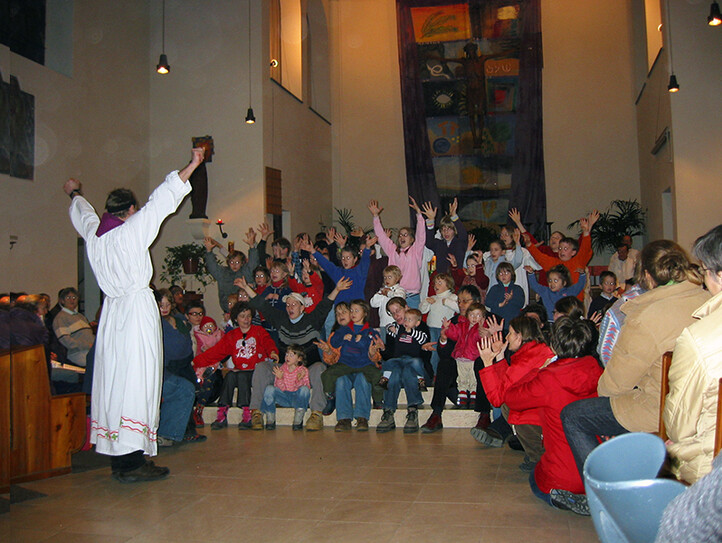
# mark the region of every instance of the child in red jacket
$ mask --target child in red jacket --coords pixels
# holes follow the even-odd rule
[[[532,472],[529,481],[533,494],[550,505],[562,509],[568,509],[578,514],[590,515],[584,494],[584,486],[563,429],[560,417],[561,410],[568,404],[578,400],[597,396],[597,383],[603,371],[594,357],[584,355],[590,348],[592,337],[591,329],[582,321],[563,317],[554,323],[551,346],[556,355],[545,362],[541,368],[532,370],[505,393],[505,401],[509,408],[521,412],[532,409],[540,409],[543,437],[544,453]],[[492,350],[492,341],[482,340],[481,351]]]

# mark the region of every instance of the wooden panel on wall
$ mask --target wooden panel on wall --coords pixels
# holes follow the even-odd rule
[[[266,167],[265,191],[266,193],[266,214],[281,215],[283,210],[282,201],[282,170]]]
[[[0,494],[9,492],[10,484],[10,450],[11,418],[10,369],[11,365],[10,358],[10,350],[5,350],[0,353]]]

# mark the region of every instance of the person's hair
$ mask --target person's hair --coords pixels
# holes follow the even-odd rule
[[[422,319],[422,315],[421,311],[415,308],[410,308],[406,310],[405,314],[415,316],[420,322]]]
[[[290,241],[283,237],[281,237],[274,240],[271,245],[273,247],[277,246],[290,252],[292,247]]]
[[[722,271],[722,225],[718,225],[696,240],[693,247],[693,253],[702,263],[705,267],[709,269],[712,273],[716,274]]]
[[[406,227],[402,227],[398,230],[400,235],[402,231],[406,231],[409,235],[412,241],[412,243],[415,242],[415,232],[411,227],[405,226]]]
[[[499,238],[493,238],[489,243],[489,250],[491,249],[491,245],[493,244],[497,244],[501,249],[503,252],[505,249],[505,245],[503,241]]]
[[[357,299],[350,301],[349,306],[355,305],[362,308],[364,312],[364,317],[362,322],[367,323],[368,319],[371,309],[369,303],[362,299]]]
[[[262,265],[258,265],[253,271],[254,279],[255,281],[255,275],[256,273],[261,272],[266,276],[266,278],[270,280],[270,273],[269,269]]]
[[[347,245],[340,249],[340,254],[347,253],[351,254],[355,259],[359,259],[359,254],[358,250],[355,247]]]
[[[283,286],[288,284],[288,279],[289,273],[287,264],[284,260],[278,259],[274,259],[271,264],[269,271],[276,269],[284,273],[284,278],[282,281]],[[269,281],[272,281],[270,275],[269,276]]]
[[[487,316],[487,312],[485,307],[483,303],[477,302],[473,302],[468,307],[466,312],[467,318],[470,313],[476,310],[481,310],[482,312],[482,319],[486,317]]]
[[[60,290],[58,296],[58,300],[59,302],[63,300],[68,295],[72,293],[78,296],[79,294],[76,288],[72,287],[67,287]]]
[[[532,317],[524,316],[519,316],[512,319],[509,324],[509,327],[512,328],[521,335],[521,346],[531,341],[535,341],[539,343],[544,343],[545,339],[538,321]]]
[[[467,265],[467,267],[470,260],[474,260],[476,266],[477,265],[478,266],[479,265],[479,261],[477,256],[475,253],[471,253],[466,257],[465,262]]]
[[[500,281],[499,276],[500,270],[504,269],[508,270],[511,274],[511,283],[515,283],[516,277],[515,271],[513,265],[508,262],[501,262],[497,267],[495,274],[497,281]]]
[[[338,323],[337,316],[337,312],[340,308],[344,308],[348,311],[350,311],[350,307],[348,303],[344,302],[339,302],[334,308],[334,322],[331,329],[331,332],[335,332],[341,325]]]
[[[520,311],[520,316],[527,316],[532,313],[538,315],[541,321],[541,326],[544,326],[548,320],[549,316],[547,311],[544,305],[536,302],[531,302]]]
[[[398,297],[393,297],[387,301],[385,308],[388,314],[390,314],[389,306],[396,304],[405,309],[409,308],[405,299],[397,296]]]
[[[179,286],[174,284],[169,287],[169,290],[172,292],[170,293],[176,294],[179,290],[182,294],[183,290],[182,287]]]
[[[42,302],[42,298],[37,294],[27,294],[29,295],[24,295],[15,302],[14,307],[26,310],[30,312],[36,313],[39,307]]]
[[[565,243],[569,244],[572,249],[573,250],[577,252],[578,252],[579,248],[579,244],[577,240],[573,238],[564,236],[559,242],[560,246],[562,244],[560,243]]]
[[[449,215],[445,215],[440,221],[439,226],[440,229],[446,227],[447,227],[453,230],[456,235],[458,232],[456,226],[453,221]]]
[[[170,313],[174,312],[176,308],[176,304],[175,303],[174,298],[170,290],[165,288],[162,288],[155,291],[155,297],[158,304],[162,301],[163,297],[170,302],[171,306]]]
[[[481,293],[478,287],[475,285],[467,284],[469,285],[464,285],[458,290],[457,296],[463,293],[469,294],[472,298],[473,302],[477,303],[481,301]]]
[[[320,239],[322,240],[317,240],[314,244],[314,248],[316,251],[321,252],[324,250],[328,250],[329,246],[326,240],[324,239]]]
[[[298,358],[298,366],[305,366],[307,359],[306,353],[300,345],[296,344],[291,344],[286,347],[286,352],[290,352],[296,354]]]
[[[554,234],[558,234],[560,236],[560,240],[564,238],[566,236],[561,231],[557,230],[552,232],[551,233],[549,237],[550,239]]]
[[[557,301],[554,307],[554,311],[562,314],[573,319],[582,319],[585,314],[583,303],[577,298],[573,296],[565,296]]]
[[[138,208],[138,203],[134,194],[131,190],[123,188],[115,189],[108,194],[105,205],[105,209],[111,214],[122,219],[128,216],[128,212],[131,206]]]
[[[601,272],[599,278],[600,285],[604,282],[605,278],[611,277],[615,282],[616,285],[617,278],[615,273],[607,270]]]
[[[654,284],[650,285],[642,285],[649,289],[665,285],[671,282],[680,283],[688,280],[697,284],[702,284],[701,278],[698,273],[693,267],[687,254],[682,247],[670,240],[662,240],[652,241],[643,248],[640,256],[641,268],[641,274],[640,279],[646,283],[646,271]]]
[[[592,330],[584,320],[567,317],[560,317],[553,325],[551,340],[551,347],[559,358],[578,358],[587,354],[590,350],[590,345],[593,340]]]
[[[226,258],[226,264],[230,266],[230,261],[238,256],[241,266],[245,265],[247,263],[247,259],[246,255],[242,252],[237,250],[235,250],[230,252]]]
[[[559,275],[564,283],[564,287],[570,286],[572,283],[571,275],[567,267],[561,264],[560,264],[553,267],[547,271],[547,277],[553,273]]]
[[[514,228],[506,225],[501,228],[502,231],[506,230],[505,231],[509,234],[510,238],[510,243],[511,241],[510,249],[515,249],[516,245],[516,243],[513,238]],[[506,249],[506,246],[502,244],[502,248]]]
[[[231,309],[230,314],[230,319],[232,323],[236,324],[237,319],[240,314],[245,311],[250,311],[252,319],[255,315],[255,310],[246,302],[236,302]]]
[[[619,237],[616,244],[616,248],[617,250],[623,247],[629,249],[629,246],[623,241],[623,237]]]
[[[453,292],[455,287],[455,283],[453,277],[448,273],[439,273],[434,277],[434,281],[441,280],[445,282],[449,291]]]
[[[204,314],[205,316],[205,308],[203,303],[199,301],[190,301],[186,306],[186,314],[188,314],[191,310],[196,309],[200,309]]]
[[[238,302],[238,291],[228,295],[226,299],[226,305],[232,307],[233,305],[234,304]]]
[[[401,280],[402,276],[402,274],[401,270],[398,266],[394,265],[391,265],[386,267],[383,271],[383,275],[391,275],[395,276],[397,283]]]

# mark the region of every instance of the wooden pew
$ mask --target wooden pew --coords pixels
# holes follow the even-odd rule
[[[4,387],[9,382],[9,394],[1,395],[0,421],[9,420],[9,455],[0,453],[7,461],[7,467],[9,483],[14,484],[69,473],[71,469],[71,453],[79,451],[85,442],[86,424],[86,395],[81,393],[51,396],[43,346],[13,348],[6,358],[3,354],[0,375]],[[3,435],[2,442],[6,441],[5,426],[0,425]],[[10,376],[7,380],[2,377],[6,375]],[[5,482],[0,479],[0,487]],[[4,469],[0,466],[0,475]]]

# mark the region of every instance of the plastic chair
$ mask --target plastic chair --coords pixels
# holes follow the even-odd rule
[[[665,479],[655,479],[665,457],[665,444],[658,436],[642,433],[631,433],[619,436],[600,445],[588,457],[584,466],[584,478],[589,507],[597,533],[602,543],[637,543],[654,542],[664,509],[671,500],[685,490],[685,486],[676,481]]]

